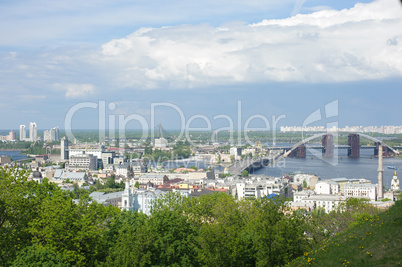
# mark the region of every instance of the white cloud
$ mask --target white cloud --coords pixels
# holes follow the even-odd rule
[[[81,45],[60,47],[56,49],[42,48],[29,52],[0,53],[0,58],[3,64],[0,68],[0,91],[8,90],[23,95],[32,94],[32,89],[41,88],[41,94],[61,96],[71,99],[94,95],[104,98],[112,92],[124,88],[139,90],[161,88],[173,89],[200,88],[226,86],[240,83],[251,84],[271,82],[331,83],[377,79],[383,79],[402,76],[402,9],[398,0],[379,0],[368,4],[358,4],[351,8],[338,11],[334,10],[322,10],[308,14],[301,14],[281,20],[265,20],[255,24],[232,22],[215,27],[207,24],[195,25],[183,25],[155,28],[142,28],[123,38],[111,40],[100,47]]]
[[[71,84],[73,83],[63,84],[55,83],[54,86],[57,89],[61,89],[66,91],[65,96],[67,98],[77,98],[84,97],[88,95],[94,94],[95,90],[95,86],[91,84]]]
[[[397,0],[380,0],[367,4],[357,4],[352,8],[339,11],[333,10],[324,10],[308,14],[300,14],[283,20],[265,20],[260,23],[247,25],[243,24],[228,24],[217,28],[209,25],[185,25],[168,27],[140,29],[124,38],[112,40],[102,46],[101,59],[104,69],[110,69],[111,77],[120,87],[150,88],[161,87],[182,88],[243,82],[290,81],[307,82],[342,82],[402,76],[402,43],[402,10]]]

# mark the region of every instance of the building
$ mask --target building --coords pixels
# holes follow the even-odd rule
[[[140,176],[138,180],[140,184],[146,184],[149,182],[150,182],[155,185],[161,185],[168,181],[168,177],[166,175],[152,174],[144,174]]]
[[[98,159],[102,159],[103,148],[70,148],[69,150],[69,154],[70,158],[72,156],[85,154],[89,154],[94,156],[98,158]]]
[[[115,166],[115,170],[116,176],[121,176],[125,178],[131,178],[132,176],[131,169],[129,165],[129,164],[125,163],[127,164],[122,164]]]
[[[30,122],[29,129],[29,140],[32,141],[36,141],[37,139],[37,126],[35,122]]]
[[[11,157],[9,156],[1,155],[0,158],[0,166],[6,164],[10,164],[11,162]]]
[[[68,160],[69,158],[69,156],[68,141],[66,137],[63,137],[61,140],[61,160]]]
[[[32,180],[38,182],[40,184],[41,184],[43,179],[42,176],[42,175],[38,168],[37,169],[37,170],[32,173]]]
[[[49,142],[59,141],[59,132],[58,127],[55,127],[49,130],[44,131],[44,141]]]
[[[234,181],[235,190],[232,190],[232,194],[237,196],[238,200],[244,199],[255,198],[259,198],[271,195],[272,194],[279,195],[283,197],[290,197],[293,195],[293,191],[290,189],[290,185],[282,183],[279,178],[270,178],[266,179],[262,179],[252,180],[249,179],[245,181]]]
[[[114,157],[113,160],[113,164],[116,165],[124,164],[125,163],[127,159],[123,156],[117,156],[119,157]]]
[[[115,156],[115,152],[102,152],[101,155],[102,164],[102,168],[103,168],[109,164],[113,164],[113,159]]]
[[[333,181],[332,181],[324,180],[326,181],[321,181],[315,184],[315,192],[318,194],[337,194],[340,192],[340,188],[339,184]]]
[[[206,179],[211,179],[211,180],[215,179],[215,175],[214,170],[210,170],[208,171],[199,171],[191,172],[187,173],[187,180],[190,181],[194,181]]]
[[[157,148],[164,148],[168,147],[168,143],[166,139],[162,137],[160,138],[155,139],[155,143],[154,147]]]
[[[93,201],[95,201],[100,204],[103,204],[104,206],[108,206],[110,205],[114,207],[119,207],[122,200],[122,196],[124,192],[125,191],[121,191],[112,193],[98,192],[93,192],[88,196],[91,197]]]
[[[15,141],[16,139],[16,133],[15,132],[11,130],[9,133],[8,137],[8,141]]]
[[[19,131],[20,137],[20,141],[25,141],[26,139],[26,129],[25,125],[20,125],[20,133]]]
[[[88,179],[86,172],[73,172],[65,171],[60,169],[56,169],[54,174],[53,179],[57,181],[65,182],[67,179],[72,182],[83,183],[87,181]]]
[[[231,148],[230,149],[230,155],[234,156],[236,158],[241,157],[242,153],[242,148],[238,147],[233,147]]]
[[[366,198],[375,201],[377,198],[377,186],[373,184],[360,184],[347,183],[344,187],[344,196],[349,197],[355,197]]]
[[[320,208],[324,208],[326,213],[329,213],[336,210],[339,205],[347,199],[345,196],[331,195],[325,195],[323,194],[319,195],[313,194],[315,195],[310,195],[309,197],[305,198],[300,201],[302,203],[312,204],[314,209]]]
[[[141,212],[147,215],[151,215],[151,210],[153,206],[154,201],[158,198],[163,196],[167,193],[158,189],[150,189],[138,190],[130,186],[129,180],[126,180],[125,185],[125,189],[122,195],[121,209],[124,210],[136,211]]]
[[[306,199],[308,198],[312,195],[315,195],[316,193],[314,191],[310,190],[304,190],[302,191],[296,192],[293,194],[294,198],[294,202],[303,202],[305,198]]]
[[[399,181],[397,177],[397,173],[395,169],[393,176],[393,178],[391,182],[391,190],[394,191],[399,191],[400,189],[399,185]]]
[[[296,172],[298,173],[293,174],[293,182],[297,184],[303,184],[304,180],[306,183],[308,188],[309,187],[315,187],[315,186],[319,179],[319,177],[313,174],[302,173]]]
[[[16,141],[16,134],[15,132],[11,130],[8,135],[2,136],[0,136],[0,141]]]
[[[333,181],[339,184],[340,187],[339,190],[342,195],[344,192],[344,188],[347,183],[359,184],[360,183],[371,183],[370,181],[363,179],[344,178],[343,178],[333,178],[329,180],[332,181]]]
[[[139,162],[133,161],[135,162],[129,162],[128,164],[130,165],[132,174],[134,177],[138,177],[143,174],[146,173],[147,173],[147,165],[145,165],[141,162]]]
[[[85,171],[92,170],[97,170],[98,168],[97,161],[97,157],[90,154],[80,154],[78,155],[70,156],[69,159],[68,169],[71,170],[81,170]]]

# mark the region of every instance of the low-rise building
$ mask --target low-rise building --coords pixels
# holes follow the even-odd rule
[[[97,168],[97,157],[92,155],[93,154],[78,154],[76,155],[70,156],[68,165],[67,169],[71,171],[76,170],[81,170],[85,171],[92,170],[96,170]]]
[[[9,156],[1,155],[0,158],[0,165],[10,164],[11,162],[11,157]]]
[[[371,184],[360,184],[346,183],[344,187],[344,195],[347,197],[357,197],[370,199],[375,201],[377,198],[377,185]]]
[[[55,171],[53,179],[56,181],[61,181],[63,184],[67,179],[72,182],[83,183],[87,181],[88,179],[86,172],[73,172],[57,169]]]
[[[322,194],[318,195],[314,194],[316,195],[310,195],[309,197],[302,199],[301,203],[308,203],[313,204],[314,209],[319,208],[319,207],[324,208],[326,213],[329,213],[336,210],[340,203],[344,202],[347,198],[345,196],[331,195],[326,195]]]
[[[146,184],[149,182],[150,182],[155,185],[161,185],[165,183],[168,179],[169,178],[165,175],[153,174],[143,174],[138,178],[138,182],[141,184]]]
[[[339,184],[333,181],[328,180],[324,180],[317,183],[316,182],[315,188],[315,192],[318,194],[335,194],[333,195],[340,193],[340,188]]]
[[[108,206],[111,205],[114,207],[120,207],[122,199],[123,191],[119,191],[119,192],[110,193],[100,192],[94,192],[89,195],[92,199],[92,200],[98,202],[96,203],[103,204],[104,206]]]

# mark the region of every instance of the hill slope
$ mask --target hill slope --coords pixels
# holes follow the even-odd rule
[[[302,266],[311,265],[328,267],[335,266],[402,266],[402,201],[397,201],[393,207],[369,220],[323,242],[320,246],[289,263],[287,266]]]

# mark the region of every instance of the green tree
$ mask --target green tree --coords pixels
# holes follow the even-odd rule
[[[43,267],[54,267],[52,266],[61,267],[67,267],[71,266],[67,259],[61,255],[56,251],[51,250],[51,249],[38,246],[29,246],[19,251],[16,259],[11,266],[16,267],[24,266]]]
[[[110,239],[114,241],[105,264],[107,266],[142,266],[146,265],[161,266],[191,266],[196,265],[196,233],[188,222],[186,217],[178,211],[163,209],[157,209],[150,218],[141,213],[123,212],[119,219],[109,228],[114,231],[111,232]]]
[[[303,188],[307,188],[307,184],[306,180],[303,180]]]
[[[300,213],[291,213],[289,209],[285,204],[284,199],[278,198],[270,199],[264,198],[254,200],[251,210],[251,214],[252,220],[248,221],[250,227],[253,231],[253,246],[256,251],[256,265],[261,266],[281,266],[288,262],[292,259],[302,255],[309,245],[307,239],[304,234],[308,226],[304,223],[304,216]]]
[[[36,217],[35,204],[40,201],[35,200],[35,188],[38,183],[28,182],[27,180],[29,172],[23,171],[19,171],[15,168],[13,169],[0,167],[0,262],[4,265],[9,265],[15,258],[18,251],[26,246],[30,245],[31,236],[27,231],[28,222],[32,220]]]
[[[106,207],[95,202],[89,203],[89,198],[85,196],[81,198],[78,204],[74,204],[71,198],[65,195],[64,192],[56,191],[52,197],[46,197],[38,208],[38,216],[27,224],[29,225],[28,231],[32,236],[32,243],[37,246],[54,251],[57,251],[73,265],[78,265],[93,266],[95,262],[103,260],[106,256],[107,247],[105,234],[106,230],[105,223],[118,213],[118,209],[110,206]]]
[[[248,177],[249,173],[247,170],[243,170],[241,173],[241,176],[244,177]]]
[[[139,184],[140,185],[138,181],[137,180],[134,186],[134,187],[139,188]]]

